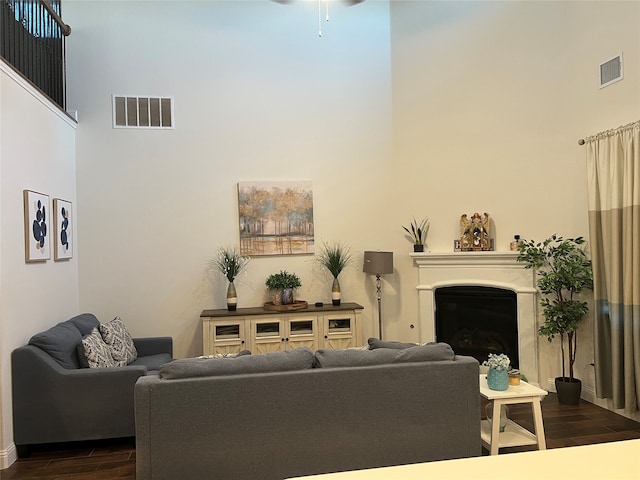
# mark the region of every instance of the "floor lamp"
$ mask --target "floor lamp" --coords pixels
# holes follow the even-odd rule
[[[382,321],[381,300],[382,296],[381,283],[381,275],[393,273],[393,252],[369,251],[365,251],[364,255],[363,272],[376,275],[376,286],[378,309],[379,335],[380,339],[382,339]]]

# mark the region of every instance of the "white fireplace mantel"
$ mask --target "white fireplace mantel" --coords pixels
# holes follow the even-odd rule
[[[419,321],[421,342],[435,341],[435,290],[442,287],[462,285],[484,286],[500,288],[515,291],[517,298],[518,322],[519,360],[520,370],[532,384],[539,385],[537,350],[537,291],[535,287],[533,271],[516,262],[518,253],[509,251],[501,252],[490,251],[486,252],[414,253],[410,254],[418,269]]]

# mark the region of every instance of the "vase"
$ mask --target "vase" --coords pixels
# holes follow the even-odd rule
[[[424,244],[414,244],[413,248],[414,252],[424,252]]]
[[[272,297],[272,303],[277,306],[282,305],[282,297],[283,293],[281,289],[276,289],[278,290],[273,290],[271,291]]]
[[[335,277],[333,281],[331,294],[333,307],[334,306],[339,306],[341,302],[341,291],[340,284],[337,277]]]
[[[489,368],[487,375],[487,382],[489,389],[499,391],[503,391],[508,389],[509,385],[509,380],[508,371],[505,369]]]
[[[294,298],[293,292],[293,288],[286,288],[282,290],[282,305],[286,305],[293,304],[294,302],[293,298]]]
[[[499,427],[499,432],[504,432],[507,424],[508,416],[509,411],[507,405],[502,405],[500,410]],[[490,429],[492,424],[493,406],[493,402],[488,402],[485,408],[486,416],[489,423]]]
[[[230,281],[227,290],[226,298],[228,311],[235,311],[237,307],[237,295],[234,283],[233,281]]]

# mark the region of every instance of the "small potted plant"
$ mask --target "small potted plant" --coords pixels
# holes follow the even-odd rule
[[[429,222],[427,216],[419,222],[414,218],[409,228],[402,226],[403,229],[407,232],[410,239],[414,245],[414,252],[424,252],[424,246],[429,228]]]
[[[216,258],[211,262],[211,266],[225,276],[229,283],[227,290],[227,307],[229,311],[235,311],[237,306],[237,296],[234,281],[240,273],[247,265],[249,261],[249,257],[242,256],[235,248],[220,247]]]
[[[265,281],[267,288],[273,292],[273,301],[274,305],[286,305],[294,303],[294,289],[301,287],[301,282],[299,277],[294,273],[290,273],[285,270],[281,270],[279,273],[271,274]]]
[[[504,354],[495,354],[489,353],[488,360],[483,362],[483,366],[489,367],[487,374],[487,384],[490,389],[500,391],[508,389],[509,383],[509,377],[508,373],[510,368],[510,360],[508,356]]]
[[[581,392],[581,380],[574,378],[574,365],[576,358],[577,337],[576,332],[580,322],[588,312],[588,304],[576,298],[584,289],[593,289],[592,261],[586,255],[586,240],[582,237],[564,239],[554,234],[542,242],[521,241],[518,246],[519,255],[516,260],[525,264],[525,268],[535,269],[537,273],[537,286],[543,297],[540,301],[545,321],[538,329],[538,334],[546,337],[551,342],[556,336],[560,337],[562,368],[562,376],[554,379],[559,402],[563,404],[578,404]],[[566,370],[568,363],[568,377]]]
[[[324,243],[317,256],[317,261],[333,275],[332,294],[332,305],[339,306],[341,302],[341,289],[338,277],[345,267],[349,264],[352,259],[352,255],[349,247],[339,242],[332,243]]]

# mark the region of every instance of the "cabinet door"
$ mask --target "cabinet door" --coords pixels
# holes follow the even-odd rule
[[[323,347],[333,349],[343,349],[357,346],[356,324],[355,315],[349,312],[323,315]]]
[[[245,326],[244,319],[235,321],[216,321],[210,322],[209,343],[209,352],[204,352],[205,355],[216,354],[222,354],[237,353],[246,348],[245,335]]]
[[[285,350],[285,338],[283,326],[284,322],[281,318],[264,318],[260,319],[251,319],[251,348],[252,354],[260,354],[281,351]]]
[[[318,324],[316,316],[311,316],[299,317],[290,317],[286,319],[286,348],[290,350],[298,348],[306,347],[314,351],[317,349],[318,343]]]

